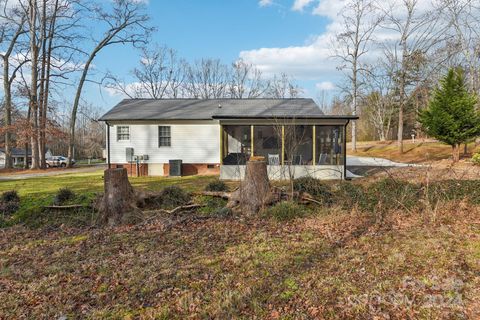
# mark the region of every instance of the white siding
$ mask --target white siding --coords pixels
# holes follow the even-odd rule
[[[144,162],[149,164],[160,163],[168,163],[169,160],[180,159],[185,163],[220,163],[220,127],[218,123],[200,124],[149,124],[148,125],[138,124],[131,125],[127,124],[121,124],[122,126],[127,125],[130,127],[130,141],[117,141],[116,125],[110,126],[110,131],[111,163],[125,163],[127,162],[125,149],[129,147],[134,148],[134,155],[149,155],[149,160]],[[158,125],[171,127],[171,147],[158,147]]]

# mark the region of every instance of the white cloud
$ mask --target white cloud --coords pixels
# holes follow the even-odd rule
[[[311,4],[314,0],[295,0],[295,1],[292,7],[292,10],[297,11],[302,11]]]
[[[261,7],[265,7],[269,6],[273,4],[273,0],[259,0],[259,6]]]
[[[329,81],[322,81],[324,82],[317,83],[315,86],[317,90],[322,91],[331,91],[337,89],[336,85],[333,83]]]
[[[299,11],[308,9],[311,14],[326,18],[328,22],[325,33],[311,37],[309,41],[302,45],[283,47],[260,48],[251,50],[246,50],[239,53],[239,57],[255,65],[264,73],[268,75],[286,73],[299,80],[313,80],[326,82],[340,77],[341,73],[337,70],[338,61],[333,58],[336,34],[342,30],[342,19],[341,12],[351,0],[293,0],[292,10]],[[396,17],[401,17],[405,10],[396,0],[384,0],[379,4],[390,10],[390,5]],[[375,33],[376,39],[383,42],[388,41],[396,42],[399,38],[397,33],[383,29]],[[418,0],[417,7],[420,14],[432,8],[431,2],[436,0]],[[370,51],[368,57],[372,60],[377,59],[383,52],[377,48]]]

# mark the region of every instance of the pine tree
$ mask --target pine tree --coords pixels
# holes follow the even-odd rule
[[[450,69],[448,73],[440,82],[439,86],[434,92],[429,104],[428,108],[419,113],[419,119],[425,132],[429,135],[451,146],[452,146],[453,162],[459,161],[459,147],[461,143],[465,143],[479,135],[480,135],[480,114],[476,109],[477,99],[476,95],[469,93],[465,81],[463,70],[459,68],[457,69]]]

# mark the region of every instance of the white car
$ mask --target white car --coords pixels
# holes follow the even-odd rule
[[[62,156],[53,156],[51,157],[46,159],[46,166],[47,168],[54,167],[66,167],[67,165],[68,160],[66,157]],[[72,159],[72,164],[75,164],[75,160]]]

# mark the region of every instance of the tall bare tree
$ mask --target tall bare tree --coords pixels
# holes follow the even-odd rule
[[[148,15],[144,11],[144,4],[136,0],[114,0],[111,8],[96,7],[94,11],[95,17],[99,25],[105,25],[106,29],[100,39],[97,39],[91,52],[87,54],[87,58],[81,75],[78,84],[71,112],[69,134],[68,162],[68,166],[72,165],[71,161],[74,156],[75,133],[77,113],[84,85],[87,80],[90,68],[97,55],[105,48],[117,44],[130,44],[136,46],[145,44],[149,33],[152,29],[146,25],[149,19]]]
[[[387,55],[391,62],[397,69],[394,75],[398,89],[398,127],[397,136],[399,152],[403,153],[404,122],[406,107],[411,97],[411,94],[418,83],[427,78],[426,74],[422,73],[422,69],[428,61],[427,57],[433,48],[441,43],[444,39],[445,27],[439,17],[439,12],[432,6],[427,9],[420,8],[418,0],[404,0],[400,1],[387,1],[381,5],[386,18],[382,25],[383,29],[389,32],[393,32],[394,36],[400,40],[384,44],[386,49]]]
[[[13,4],[12,1],[4,0],[0,2],[1,10],[0,18],[1,22],[0,27],[0,45],[5,48],[0,53],[0,58],[3,64],[3,80],[4,102],[3,100],[4,110],[5,140],[5,168],[12,168],[13,164],[11,155],[12,141],[12,134],[11,130],[12,122],[12,111],[13,107],[12,96],[12,86],[18,71],[28,60],[26,59],[13,63],[11,59],[15,52],[16,46],[18,46],[19,38],[26,32],[25,27],[26,17],[21,9]],[[13,70],[9,69],[13,65]]]
[[[268,89],[265,94],[267,97],[272,98],[282,99],[287,98],[297,98],[302,94],[302,90],[295,82],[291,77],[284,73],[278,75],[274,75],[273,79],[270,81]]]
[[[193,98],[207,99],[224,98],[227,96],[227,88],[229,84],[229,68],[218,59],[202,59],[186,66],[186,77],[185,88],[186,94]]]
[[[381,19],[372,0],[354,0],[346,5],[342,13],[342,31],[337,36],[336,57],[340,58],[342,62],[339,68],[342,70],[347,71],[347,75],[349,82],[352,110],[352,115],[357,115],[357,106],[359,95],[359,91],[364,83],[362,78],[367,70],[362,65],[362,60],[369,50],[373,39],[373,35]],[[357,132],[357,125],[356,121],[352,121],[352,150],[356,152]]]
[[[175,50],[162,46],[157,45],[152,49],[145,47],[141,48],[141,56],[139,66],[133,69],[131,73],[134,79],[134,83],[128,84],[118,78],[114,75],[109,75],[106,87],[122,94],[130,98],[142,98],[161,99],[167,97],[174,97],[178,96],[178,89],[182,84],[184,80],[183,63],[179,59]]]
[[[232,73],[228,91],[231,98],[239,99],[246,98],[257,98],[263,96],[269,87],[269,82],[262,78],[262,72],[256,68],[251,64],[239,59],[232,64]]]

